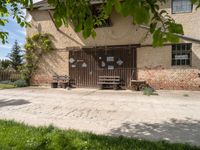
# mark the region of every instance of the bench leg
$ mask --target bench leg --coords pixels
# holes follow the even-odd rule
[[[114,85],[114,89],[117,90],[119,90],[119,85]]]
[[[103,88],[104,90],[104,85],[102,83],[100,86],[101,91]]]
[[[140,84],[138,88],[140,90],[138,91],[143,91],[145,89],[146,85],[144,84]]]
[[[58,83],[56,82],[52,82],[51,84],[51,88],[58,88]]]

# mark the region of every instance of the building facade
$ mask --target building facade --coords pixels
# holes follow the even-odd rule
[[[58,30],[52,20],[52,12],[47,10],[36,10],[36,9],[30,12],[32,19],[31,23],[32,27],[27,29],[27,35],[31,36],[38,33],[49,33],[54,36],[53,41],[56,49],[42,58],[39,62],[38,68],[32,77],[31,81],[32,85],[49,85],[52,80],[52,75],[69,75],[81,86],[94,87],[97,81],[97,76],[110,74],[115,75],[120,75],[124,80],[128,88],[130,80],[145,80],[151,86],[156,89],[175,89],[196,90],[200,90],[200,43],[188,41],[182,39],[180,44],[168,44],[161,47],[153,48],[151,36],[146,37],[147,30],[132,24],[132,17],[122,17],[113,10],[110,20],[112,25],[95,29],[97,34],[96,38],[92,38],[84,39],[80,33],[74,32],[72,25],[62,27]],[[166,5],[161,9],[165,9],[177,22],[183,24],[185,35],[192,37],[196,39],[200,39],[200,17],[200,10],[196,10],[189,0],[168,0]]]

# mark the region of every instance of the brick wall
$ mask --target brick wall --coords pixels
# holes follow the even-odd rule
[[[68,75],[69,73],[69,66],[68,68],[69,62],[68,64],[69,56],[69,52],[65,50],[54,50],[54,51],[43,56],[40,60],[37,66],[38,66],[37,69],[33,75],[31,79],[31,85],[50,85],[50,84],[52,80],[52,76],[55,75]]]
[[[139,69],[138,72],[138,79],[142,80],[146,80],[148,84],[152,87],[156,89],[166,89],[171,90],[175,89],[180,90],[200,90],[200,71],[197,69],[161,69],[157,68],[155,69]]]
[[[138,79],[147,81],[149,85],[156,89],[163,89],[194,90],[200,90],[200,56],[199,49],[200,49],[199,45],[197,45],[193,44],[192,53],[192,62],[191,66],[172,66],[171,63],[171,46],[167,46],[155,48],[151,47],[143,47],[138,49],[138,58],[137,62],[138,74]]]

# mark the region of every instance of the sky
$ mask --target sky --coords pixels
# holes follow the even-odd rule
[[[6,59],[11,50],[13,45],[15,41],[16,40],[17,40],[19,44],[22,48],[23,50],[23,46],[25,42],[26,32],[25,28],[20,27],[14,19],[11,18],[13,17],[9,17],[9,24],[8,22],[4,28],[3,26],[3,31],[7,31],[9,33],[8,40],[9,43],[8,44],[4,44],[0,43],[0,59]]]
[[[4,44],[0,43],[0,59],[8,59],[8,57],[7,57],[10,52],[15,41],[16,40],[17,40],[23,51],[26,37],[26,29],[19,26],[15,20],[10,17],[8,18],[9,22],[4,28],[3,26],[3,30],[9,32],[8,42],[9,42],[8,44]],[[34,0],[34,2],[37,2],[41,0],[39,0]],[[24,12],[25,14],[25,10],[23,10]]]

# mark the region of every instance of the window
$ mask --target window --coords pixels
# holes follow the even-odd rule
[[[95,25],[95,28],[107,27],[111,27],[112,25],[112,23],[110,17],[108,19],[102,20]],[[101,7],[97,5],[93,5],[92,8],[92,14],[97,17],[99,17],[101,13],[102,8]]]
[[[178,13],[192,12],[192,4],[191,0],[172,0],[172,12],[173,14]]]
[[[186,43],[184,44],[176,44],[172,45],[172,66],[184,66],[191,65],[191,52],[192,44],[190,43]]]

